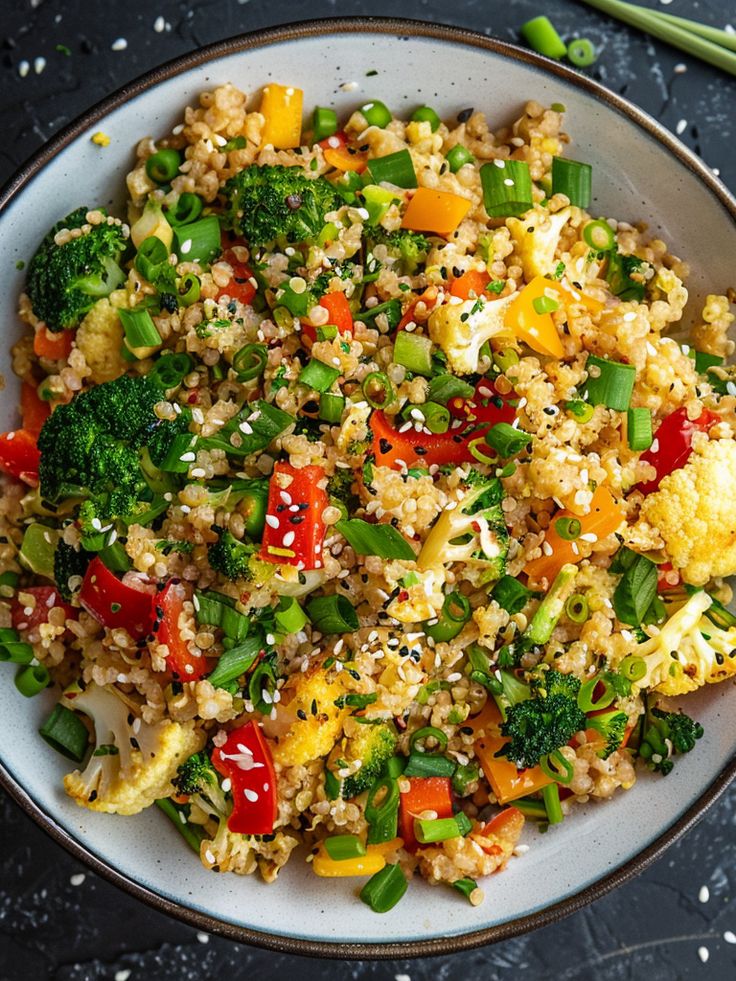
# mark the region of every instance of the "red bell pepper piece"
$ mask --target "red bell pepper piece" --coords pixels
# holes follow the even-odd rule
[[[438,818],[448,818],[453,816],[451,782],[450,777],[415,777],[407,779],[410,785],[409,790],[400,794],[399,833],[404,842],[404,847],[409,851],[414,851],[418,846],[414,831],[414,820],[426,811],[435,811]]]
[[[24,381],[21,388],[21,396],[20,403],[23,428],[35,437],[37,437],[51,411],[49,403],[39,397],[36,387]]]
[[[657,590],[659,594],[680,588],[681,582],[681,576],[679,572],[675,570],[670,562],[665,562],[657,566],[657,574],[658,578],[657,585]],[[676,581],[670,583],[669,578],[675,578],[671,574],[675,572]]]
[[[476,395],[471,399],[454,398],[449,400],[448,409],[455,418],[463,421],[465,425],[454,428],[443,434],[429,434],[416,431],[413,427],[403,432],[398,431],[383,412],[376,410],[371,414],[370,423],[374,438],[373,448],[376,464],[399,469],[401,460],[409,467],[418,462],[426,466],[433,465],[456,464],[476,460],[470,449],[470,442],[481,437],[494,425],[501,422],[512,422],[515,417],[515,410],[496,393],[490,381],[482,380],[476,388]]]
[[[276,777],[271,752],[259,726],[252,721],[230,732],[226,742],[212,753],[212,761],[217,771],[230,780],[233,803],[233,810],[227,822],[228,829],[233,833],[252,835],[272,834],[277,814],[277,792]]]
[[[300,570],[322,568],[321,551],[325,533],[325,526],[322,515],[329,502],[325,488],[326,476],[322,466],[311,465],[298,469],[287,463],[276,463],[270,482],[266,522],[263,534],[260,558],[273,563],[294,565]]]
[[[492,839],[499,839],[509,847],[517,842],[523,828],[525,821],[524,815],[515,806],[505,808],[477,831],[473,833],[473,838]],[[486,853],[494,855],[501,855],[504,851],[503,845],[496,842],[487,845],[478,840],[479,845]]]
[[[171,672],[178,680],[187,681],[199,680],[212,671],[211,659],[201,656],[196,657],[191,653],[187,644],[182,638],[179,626],[179,620],[185,601],[191,598],[191,589],[178,580],[170,580],[154,602],[154,610],[157,619],[153,629],[158,624],[157,641],[168,646],[167,663]]]
[[[250,304],[258,291],[251,281],[253,274],[249,267],[238,259],[235,249],[228,247],[223,253],[220,261],[225,261],[233,268],[232,277],[227,285],[219,289],[216,296],[218,300],[225,295],[244,304]]]
[[[658,475],[652,480],[637,486],[643,494],[649,494],[657,490],[662,479],[672,472],[685,466],[692,450],[693,437],[695,433],[706,432],[716,423],[720,421],[720,416],[705,408],[697,420],[689,420],[686,408],[679,408],[663,419],[655,435],[653,446],[641,454],[640,459],[649,463],[655,467]]]
[[[21,480],[31,486],[37,486],[40,455],[36,441],[36,436],[26,429],[19,429],[0,434],[0,468],[15,478]]]
[[[22,588],[22,592],[30,594],[35,597],[35,604],[30,613],[26,613],[27,607],[14,597],[11,606],[11,614],[12,626],[17,630],[32,630],[47,622],[49,613],[53,609],[59,607],[63,608],[67,619],[77,618],[77,610],[63,600],[59,591],[55,586],[31,586]]]
[[[155,586],[136,581],[140,584],[136,586],[125,584],[119,579],[104,564],[96,555],[91,561],[83,580],[79,596],[80,603],[91,616],[108,629],[125,628],[133,638],[140,639],[152,632],[156,616],[154,605],[156,594]]]
[[[327,323],[336,326],[339,335],[347,334],[351,335],[353,331],[353,317],[346,296],[340,291],[331,293],[321,296],[318,305],[328,311],[329,317]],[[301,324],[301,333],[303,337],[308,338],[313,344],[317,338],[316,328],[310,321],[302,319]]]

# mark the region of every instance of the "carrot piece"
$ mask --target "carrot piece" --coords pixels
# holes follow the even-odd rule
[[[471,202],[466,198],[447,192],[439,191],[424,187],[420,187],[416,190],[407,207],[402,220],[402,228],[418,231],[431,232],[446,237],[452,235],[471,207]]]
[[[45,326],[41,326],[36,331],[34,338],[34,353],[39,357],[43,357],[52,360],[60,360],[68,358],[71,351],[75,334],[75,330],[65,330],[57,332],[51,332]]]
[[[353,171],[360,173],[366,169],[367,163],[367,156],[362,153],[352,153],[344,146],[332,147],[328,146],[324,151],[324,158],[327,164],[336,169],[343,171]]]
[[[404,841],[404,847],[409,851],[415,850],[418,844],[414,832],[414,820],[425,811],[430,810],[436,812],[438,818],[447,818],[453,815],[452,803],[451,782],[450,777],[417,777],[408,779],[410,789],[400,794],[399,832]]]
[[[450,294],[463,300],[467,300],[471,298],[471,292],[475,294],[475,297],[480,297],[483,293],[491,278],[487,272],[473,269],[467,271],[453,281],[450,288]]]
[[[564,349],[556,326],[550,313],[537,313],[533,302],[546,295],[547,290],[556,290],[557,284],[541,276],[536,276],[527,286],[522,289],[506,310],[505,324],[522,341],[535,351],[544,355],[560,358],[564,356]]]
[[[514,763],[505,757],[497,757],[496,755],[508,741],[499,735],[482,737],[474,742],[474,751],[499,803],[504,804],[537,791],[552,782],[538,766],[519,771]]]
[[[574,543],[563,539],[556,530],[555,524],[558,519],[566,517],[577,518],[581,524],[581,534],[595,534],[598,539],[604,538],[616,531],[626,518],[622,505],[614,499],[609,490],[604,486],[599,486],[593,495],[590,512],[583,516],[578,516],[566,509],[556,512],[545,534],[545,540],[552,550],[550,554],[545,554],[527,563],[524,569],[532,586],[542,585],[545,579],[549,585],[565,563],[579,563],[583,556],[573,548]]]
[[[321,297],[319,305],[328,311],[329,317],[328,323],[337,327],[339,334],[352,333],[353,327],[353,318],[347,298],[343,292],[338,291],[329,293]]]
[[[262,145],[271,144],[276,150],[300,147],[303,101],[303,91],[295,87],[271,83],[263,88],[260,110],[265,119],[262,135]]]
[[[24,381],[21,388],[20,404],[23,428],[35,436],[37,436],[51,411],[49,403],[40,398],[35,387],[29,383]]]

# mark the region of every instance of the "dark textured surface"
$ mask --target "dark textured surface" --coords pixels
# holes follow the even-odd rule
[[[0,149],[0,182],[62,125],[119,86],[161,62],[200,45],[241,32],[295,20],[346,14],[399,15],[456,24],[514,40],[518,24],[544,9],[564,36],[586,35],[601,47],[601,58],[589,72],[648,111],[677,133],[736,189],[736,159],[733,152],[736,81],[569,0],[459,1],[451,6],[435,0],[370,0],[264,2],[260,0],[131,0],[116,4],[77,0],[4,0],[0,4],[0,125],[5,136]],[[560,924],[509,942],[448,958],[347,965],[351,976],[392,981],[462,978],[504,981],[522,976],[529,981],[639,981],[725,981],[736,977],[736,788],[732,788],[690,834],[640,877]],[[214,977],[276,979],[297,971],[306,979],[344,974],[340,964],[280,956],[208,937],[152,911],[91,874],[46,837],[10,800],[0,797],[0,981],[143,981],[203,981]],[[674,1],[668,11],[722,26],[736,15],[734,0]],[[119,37],[128,41],[125,50],[111,50]]]

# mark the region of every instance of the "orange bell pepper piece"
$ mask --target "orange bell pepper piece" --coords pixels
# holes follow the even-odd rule
[[[517,337],[535,351],[544,355],[559,358],[564,357],[564,349],[556,326],[550,313],[538,313],[534,307],[534,301],[546,295],[547,289],[554,289],[560,285],[538,275],[527,286],[522,289],[506,311],[505,324]]]
[[[262,135],[262,145],[270,144],[276,149],[285,149],[299,147],[301,142],[303,91],[292,86],[285,86],[275,83],[270,83],[263,88],[260,110],[265,119]]]
[[[410,790],[401,793],[400,798],[399,825],[401,837],[404,841],[404,847],[409,851],[415,850],[418,845],[414,832],[414,820],[424,812],[430,810],[436,812],[437,818],[447,818],[453,816],[451,782],[450,777],[415,777],[408,779]]]
[[[35,387],[29,383],[24,381],[22,385],[20,403],[23,428],[35,436],[37,436],[51,411],[49,403],[40,398]]]
[[[324,150],[324,159],[331,167],[343,171],[353,171],[360,173],[366,169],[367,163],[367,155],[356,152],[350,152],[346,146],[341,145],[337,147],[329,147]]]
[[[492,279],[487,272],[472,269],[467,271],[453,281],[450,288],[450,294],[463,300],[467,300],[471,298],[470,294],[474,293],[476,298],[482,296],[486,287]]]
[[[550,286],[555,289],[559,294],[563,303],[567,306],[578,303],[584,304],[590,313],[595,315],[601,312],[605,305],[603,302],[573,287],[572,289],[565,286],[558,282],[550,282]]]
[[[482,736],[474,744],[474,751],[486,777],[490,784],[499,803],[505,804],[538,791],[553,781],[537,766],[519,771],[514,763],[506,757],[496,755],[508,741],[503,736]]]
[[[71,351],[75,334],[75,330],[65,330],[57,332],[52,332],[42,325],[36,331],[34,338],[34,353],[39,357],[43,357],[53,360],[67,359]]]
[[[445,237],[452,235],[471,207],[471,203],[468,199],[452,193],[440,191],[424,187],[420,187],[416,190],[407,207],[403,217],[401,227],[416,231],[430,232]]]
[[[474,717],[466,719],[463,724],[463,729],[470,728],[475,736],[481,730],[489,734],[494,735],[498,734],[499,727],[502,720],[500,712],[494,699],[489,697],[480,713]]]
[[[581,534],[594,534],[601,540],[616,531],[626,518],[622,505],[615,500],[608,489],[601,485],[596,489],[591,502],[591,510],[587,515],[579,516],[566,509],[556,512],[545,534],[545,542],[550,546],[552,551],[528,562],[524,569],[532,586],[541,585],[544,579],[550,584],[564,564],[580,562],[583,557],[574,542],[562,538],[556,530],[555,523],[561,517],[577,518],[581,524]]]

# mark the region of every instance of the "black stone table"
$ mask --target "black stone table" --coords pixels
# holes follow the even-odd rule
[[[642,875],[562,923],[505,943],[454,956],[412,961],[341,964],[279,955],[208,936],[151,910],[89,872],[44,835],[7,797],[0,798],[0,981],[208,981],[212,978],[275,981],[296,973],[305,980],[341,976],[388,981],[467,979],[482,981],[639,981],[728,981],[736,975],[736,790],[734,786],[695,828]],[[549,14],[563,35],[589,36],[602,50],[590,74],[634,101],[679,134],[732,188],[736,188],[736,81],[570,0],[461,0],[449,4],[433,0],[307,0],[124,0],[0,0],[0,183],[64,123],[116,88],[159,63],[208,42],[246,31],[296,20],[350,14],[404,16],[460,25],[512,40],[520,23],[541,12]],[[675,0],[666,10],[723,27],[730,19],[736,28],[736,4],[731,0]],[[658,0],[640,0],[655,7]]]

